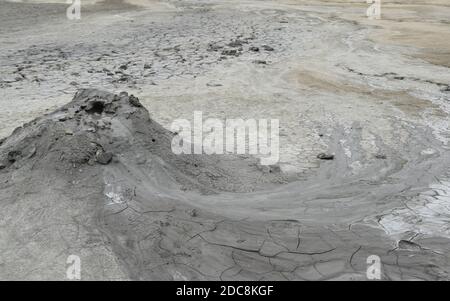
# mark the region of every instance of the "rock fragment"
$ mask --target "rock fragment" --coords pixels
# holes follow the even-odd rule
[[[16,162],[19,158],[22,155],[20,151],[17,151],[13,150],[15,151],[10,151],[7,155],[7,160],[12,163]]]
[[[247,42],[237,39],[233,41],[228,44],[227,46],[232,47],[239,47],[243,46],[244,42],[245,43]]]
[[[387,156],[385,154],[379,153],[380,154],[376,154],[375,157],[377,159],[387,159]]]
[[[332,160],[334,159],[334,155],[333,154],[321,153],[317,155],[317,158],[321,160]]]
[[[129,96],[129,101],[132,106],[137,107],[142,107],[142,105],[137,97],[136,97],[132,95]]]
[[[267,61],[263,60],[256,60],[254,61],[253,62],[253,63],[261,65],[267,65]]]
[[[234,49],[227,49],[229,50],[224,50],[222,51],[222,55],[231,56],[238,56],[239,54],[238,50]]]
[[[274,51],[274,48],[270,46],[266,45],[263,45],[262,48],[266,51],[270,51],[268,52]]]
[[[197,217],[198,214],[196,209],[190,209],[192,210],[188,210],[188,214],[192,217]]]
[[[412,251],[419,251],[422,249],[421,246],[411,241],[404,240],[400,240],[398,243],[398,248],[400,249]]]
[[[96,160],[99,164],[106,165],[110,163],[112,161],[113,155],[111,152],[98,151],[96,155]]]

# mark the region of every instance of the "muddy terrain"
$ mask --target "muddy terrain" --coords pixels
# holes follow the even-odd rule
[[[40,1],[0,2],[0,126],[0,280],[65,280],[68,255],[80,256],[82,280],[365,280],[370,255],[380,256],[382,280],[450,280],[450,153],[449,149],[450,79],[450,6],[444,1],[384,1],[381,20],[369,20],[365,15],[367,4],[362,1],[129,1],[82,3],[80,20],[66,19],[67,4]],[[276,167],[262,168],[256,155],[175,155],[170,148],[172,122],[179,118],[192,119],[193,111],[202,111],[205,118],[280,119],[280,162]]]

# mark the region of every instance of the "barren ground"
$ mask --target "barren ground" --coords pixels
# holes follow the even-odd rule
[[[123,91],[137,95],[153,120],[167,129],[176,118],[192,119],[193,111],[203,111],[205,118],[276,118],[280,119],[281,174],[274,177],[253,169],[251,159],[234,158],[228,161],[201,159],[208,172],[197,174],[160,150],[147,154],[145,146],[132,144],[139,132],[131,129],[128,137],[114,125],[105,135],[121,145],[113,150],[116,159],[108,166],[81,166],[55,171],[57,163],[39,164],[32,158],[26,163],[15,163],[0,170],[0,279],[65,279],[66,256],[77,253],[83,261],[83,279],[138,279],[285,280],[366,279],[367,256],[379,255],[383,264],[383,279],[450,279],[450,154],[449,150],[450,78],[450,5],[445,1],[383,1],[381,20],[369,20],[365,15],[365,1],[157,1],[132,0],[128,2],[82,3],[81,20],[71,21],[65,17],[66,4],[38,2],[0,2],[0,139],[8,137],[17,127],[70,102],[78,88],[95,88],[115,93]],[[37,143],[32,124],[0,144],[0,155],[6,155],[13,147]],[[335,159],[326,163],[316,157],[320,152],[334,153]],[[111,202],[111,190],[120,196],[120,202]],[[87,130],[71,124],[75,131]],[[119,128],[129,121],[118,120]]]

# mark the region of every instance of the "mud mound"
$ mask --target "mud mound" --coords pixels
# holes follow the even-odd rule
[[[197,234],[208,230],[225,217],[218,215],[220,204],[211,203],[212,211],[206,211],[189,203],[193,200],[225,192],[249,191],[286,181],[278,171],[263,173],[254,159],[230,156],[217,157],[205,156],[173,155],[170,145],[173,135],[151,119],[136,97],[123,93],[116,95],[96,90],[80,90],[71,102],[52,113],[37,119],[15,130],[13,134],[0,142],[0,260],[2,268],[0,279],[55,280],[66,279],[67,259],[72,255],[78,256],[82,263],[82,280],[153,279],[219,279],[221,265],[228,263],[229,254],[203,246]],[[204,265],[211,275],[207,276],[190,268],[191,264]],[[239,199],[239,195],[232,193],[229,197]],[[250,224],[252,228],[261,226]]]
[[[170,245],[194,231],[208,227],[212,221],[199,222],[181,237],[179,219],[201,219],[197,208],[178,202],[188,193],[195,195],[215,194],[220,191],[251,191],[263,185],[279,183],[285,180],[278,172],[264,173],[258,169],[257,161],[250,158],[176,155],[171,152],[171,141],[174,134],[166,130],[150,118],[149,114],[136,97],[122,93],[118,95],[96,90],[80,90],[71,102],[50,114],[37,119],[16,129],[11,136],[0,142],[0,215],[2,228],[0,244],[2,268],[1,279],[65,279],[66,259],[71,253],[79,256],[83,262],[83,279],[172,279],[169,275],[141,274],[142,260],[148,260],[148,264],[153,264],[168,256],[155,249],[165,228],[177,224],[168,236]],[[150,242],[144,256],[135,254],[137,243],[144,240]]]
[[[147,110],[142,106],[137,98],[124,92],[118,95],[96,90],[80,90],[75,96],[73,101],[52,113],[29,123],[15,130],[11,137],[2,142],[0,153],[1,169],[16,169],[26,165],[33,165],[33,169],[40,168],[47,170],[62,170],[67,172],[85,165],[108,164],[112,161],[119,162],[124,153],[135,153],[135,165],[145,165],[146,162],[159,161],[162,169],[182,185],[182,190],[197,189],[210,193],[218,190],[233,191],[251,191],[269,183],[282,183],[286,181],[285,177],[274,169],[264,174],[260,169],[257,161],[248,157],[192,155],[175,155],[171,150],[171,142],[174,134],[162,127],[151,119]]]

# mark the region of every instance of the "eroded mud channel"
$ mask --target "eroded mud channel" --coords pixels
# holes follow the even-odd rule
[[[259,1],[238,2],[134,1],[127,3],[97,3],[84,6],[81,21],[66,20],[64,4],[0,2],[3,26],[0,30],[0,136],[0,279],[66,279],[66,258],[73,253],[82,259],[82,280],[367,280],[367,259],[374,254],[381,259],[381,278],[388,280],[450,280],[450,153],[449,148],[450,74],[447,66],[426,60],[418,47],[379,41],[387,21],[359,21],[348,16],[365,6],[343,6],[304,1],[300,3]],[[175,155],[171,149],[171,122],[178,118],[192,119],[193,111],[202,111],[205,118],[276,118],[280,120],[280,162],[274,168],[262,168],[256,155]],[[427,9],[446,12],[449,7],[437,5]]]

